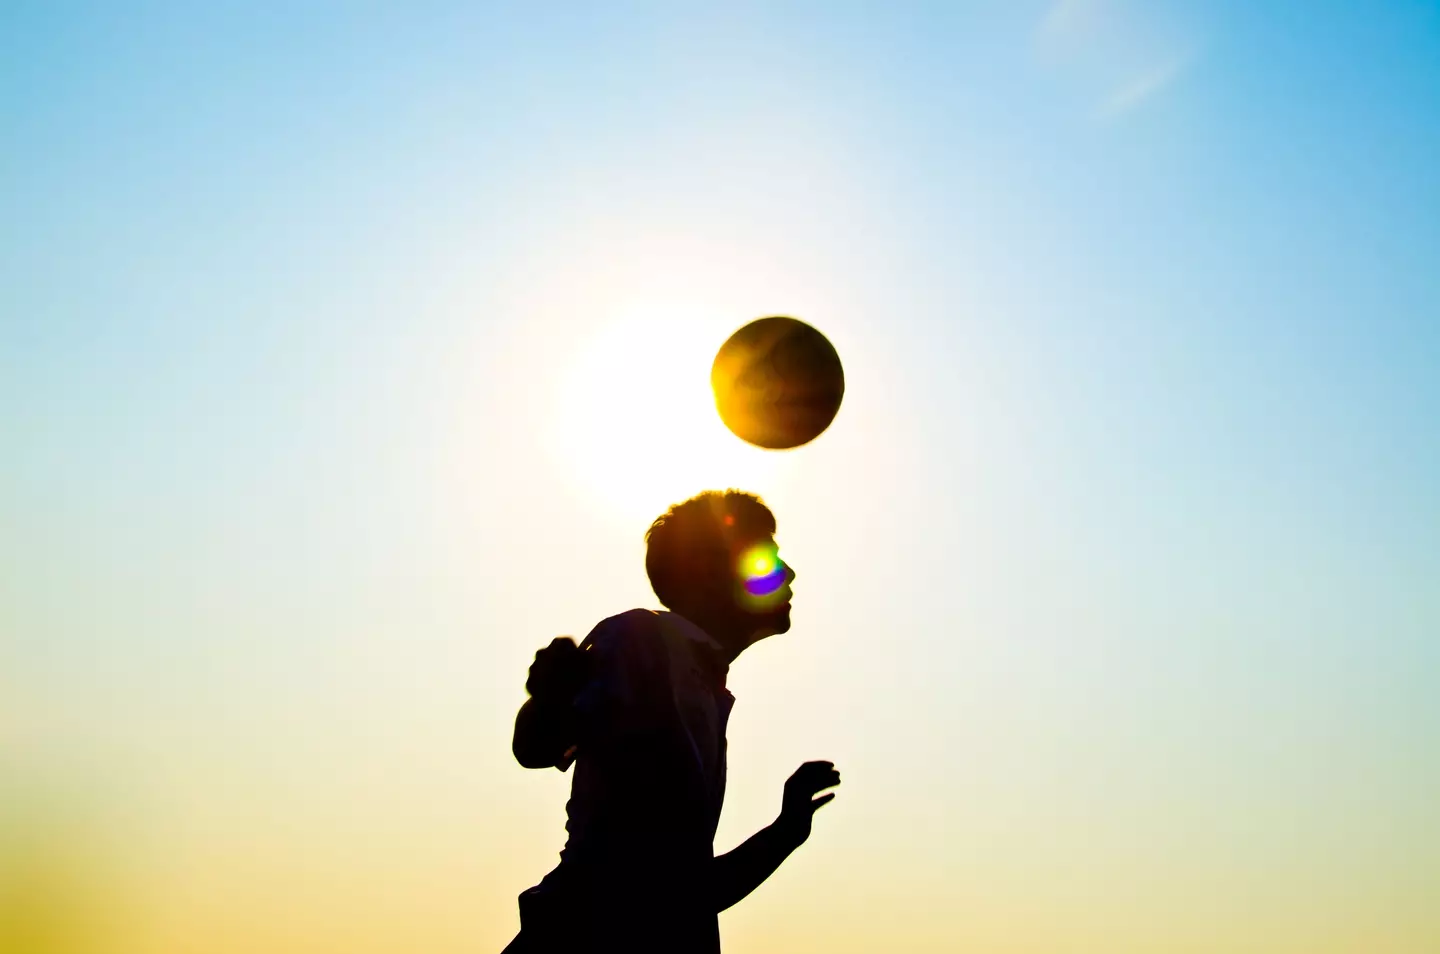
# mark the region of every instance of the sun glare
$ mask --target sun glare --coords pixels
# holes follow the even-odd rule
[[[579,344],[557,388],[550,449],[572,485],[600,504],[612,516],[631,523],[647,522],[671,504],[706,489],[743,488],[763,494],[774,489],[788,468],[783,455],[750,446],[729,432],[718,417],[709,385],[710,366],[721,343],[746,317],[709,319],[678,309],[630,309]]]

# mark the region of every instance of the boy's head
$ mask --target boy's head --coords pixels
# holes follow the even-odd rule
[[[646,570],[656,595],[664,606],[692,620],[736,632],[749,642],[790,629],[791,582],[796,578],[792,569],[780,560],[774,541],[776,517],[757,496],[735,490],[705,492],[672,507],[654,521],[647,532]]]

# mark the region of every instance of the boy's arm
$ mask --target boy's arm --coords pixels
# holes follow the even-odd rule
[[[735,849],[713,859],[712,878],[715,911],[722,911],[743,899],[772,874],[791,853],[809,838],[813,813],[834,798],[834,792],[814,798],[819,792],[839,784],[840,778],[831,762],[806,762],[786,781],[781,813],[775,822],[758,832]]]
[[[568,767],[568,756],[575,743],[577,724],[574,708],[574,699],[589,677],[589,658],[569,637],[558,637],[536,653],[525,687],[531,697],[522,706],[517,715],[512,743],[512,752],[519,763],[526,768]]]
[[[558,767],[565,762],[569,749],[573,748],[574,722],[571,707],[567,704],[546,703],[532,697],[522,705],[517,715],[512,744],[512,751],[519,764],[526,768],[536,769]]]

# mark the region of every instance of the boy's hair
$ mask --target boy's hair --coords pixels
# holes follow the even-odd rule
[[[772,536],[777,528],[774,515],[757,495],[732,489],[724,491],[706,491],[671,507],[651,524],[645,535],[647,545],[646,570],[654,591],[662,604],[671,609],[687,603],[687,594],[712,591],[719,577],[728,579],[732,572],[730,564],[734,545]]]

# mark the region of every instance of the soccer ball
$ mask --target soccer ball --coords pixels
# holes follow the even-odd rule
[[[719,415],[730,431],[749,443],[768,449],[792,449],[814,440],[831,424],[838,412],[844,393],[844,374],[837,351],[821,332],[796,318],[772,315],[751,322],[733,333],[720,349],[712,365],[711,382]]]

